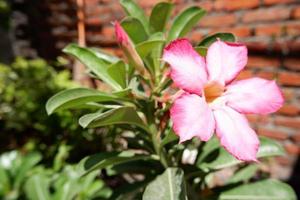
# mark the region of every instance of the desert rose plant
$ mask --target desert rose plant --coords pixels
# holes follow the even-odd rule
[[[267,114],[275,112],[281,107],[284,101],[280,90],[275,82],[258,78],[252,78],[240,81],[235,79],[247,63],[247,47],[236,41],[234,35],[227,33],[218,33],[207,37],[194,46],[187,39],[183,38],[206,13],[201,7],[190,7],[184,10],[169,23],[173,7],[173,3],[165,2],[158,3],[153,9],[149,18],[146,16],[141,8],[132,0],[120,0],[121,4],[128,16],[120,22],[113,22],[115,29],[115,38],[123,52],[124,60],[98,49],[81,47],[75,44],[68,45],[63,51],[77,58],[86,66],[91,77],[102,81],[110,87],[106,92],[87,88],[77,88],[63,91],[50,98],[46,106],[48,114],[65,109],[85,109],[91,111],[79,119],[79,124],[85,128],[95,128],[102,127],[103,132],[114,139],[107,146],[107,152],[102,152],[83,158],[76,169],[84,176],[96,170],[108,177],[119,177],[119,183],[113,189],[110,199],[172,200],[199,199],[274,199],[289,200],[296,199],[295,194],[288,185],[277,180],[268,179],[268,174],[260,172],[259,163],[265,161],[271,156],[283,155],[283,150],[278,144],[268,138],[259,138],[249,124],[244,114]],[[213,177],[220,171],[229,168],[235,172],[220,184],[215,184]],[[169,29],[165,28],[167,24],[171,25]]]

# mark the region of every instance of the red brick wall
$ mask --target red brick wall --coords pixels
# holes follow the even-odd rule
[[[175,12],[177,12],[183,8],[192,5],[197,5],[202,7],[209,11],[207,16],[202,20],[192,33],[188,36],[193,42],[197,42],[206,35],[216,32],[224,31],[233,33],[237,36],[239,41],[246,43],[249,49],[249,61],[245,71],[240,74],[239,78],[248,78],[253,76],[257,76],[269,79],[276,79],[281,86],[286,100],[285,106],[275,114],[267,116],[248,116],[251,122],[258,133],[275,139],[281,142],[290,156],[279,158],[278,159],[282,166],[286,165],[290,166],[300,154],[300,4],[298,0],[182,0],[172,0],[177,4]],[[88,46],[96,46],[105,48],[114,52],[117,48],[114,37],[114,32],[111,22],[115,20],[120,20],[124,14],[117,0],[86,0],[87,4],[85,10],[87,17],[86,21],[87,33],[87,42]],[[74,15],[76,9],[75,0],[69,0],[63,1],[57,0],[46,0],[50,15],[47,19],[51,26],[52,33],[56,40],[55,46],[59,49],[63,47],[68,43],[72,41],[76,41],[76,15]],[[148,13],[153,5],[160,0],[141,0],[137,2],[143,6]],[[277,174],[283,178],[288,176],[289,170],[282,171],[283,168],[275,168],[279,170]]]

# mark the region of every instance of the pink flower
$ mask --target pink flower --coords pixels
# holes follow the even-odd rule
[[[123,44],[129,44],[129,38],[127,34],[121,26],[119,22],[117,21],[115,21],[114,24],[115,28],[115,32],[116,38],[118,42],[118,43]]]
[[[171,77],[176,85],[178,87],[185,91],[180,97],[176,99],[170,111],[174,131],[180,137],[180,143],[197,136],[201,141],[208,141],[212,136],[215,130],[222,146],[237,159],[247,161],[256,161],[256,155],[259,145],[259,140],[254,130],[250,127],[246,118],[243,114],[267,114],[277,111],[282,105],[284,101],[280,90],[274,81],[265,80],[260,78],[254,78],[238,81],[233,81],[239,73],[245,66],[247,62],[247,47],[241,44],[223,42],[219,40],[213,43],[208,49],[206,59],[200,56],[186,39],[179,39],[172,42],[164,49],[163,60],[171,65]]]

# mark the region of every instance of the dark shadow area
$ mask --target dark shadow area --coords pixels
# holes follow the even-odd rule
[[[298,199],[300,199],[300,157],[298,157],[298,159],[295,165],[292,173],[288,182],[293,188],[295,191],[297,195]]]

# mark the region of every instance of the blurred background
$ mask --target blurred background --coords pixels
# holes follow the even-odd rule
[[[85,81],[84,70],[79,63],[73,63],[71,59],[62,54],[61,49],[72,42],[92,47],[100,47],[107,51],[122,56],[114,37],[114,30],[111,22],[115,20],[121,20],[124,15],[123,11],[117,0],[0,0],[0,153],[16,150],[22,154],[33,151],[37,151],[42,155],[39,160],[46,166],[52,166],[60,169],[66,163],[77,162],[86,155],[101,151],[103,139],[101,131],[89,130],[83,130],[77,124],[79,113],[64,112],[48,117],[44,108],[45,103],[49,97],[61,90],[83,84],[101,88],[101,84]],[[255,76],[277,81],[281,86],[286,101],[284,106],[275,114],[266,116],[248,115],[249,120],[258,134],[272,138],[281,143],[286,151],[286,156],[276,158],[263,167],[272,176],[289,182],[297,191],[299,196],[300,182],[300,163],[299,159],[300,151],[300,0],[172,0],[176,4],[175,13],[190,5],[197,5],[206,9],[208,13],[188,37],[195,44],[208,35],[217,32],[230,32],[236,35],[239,41],[247,44],[249,51],[249,60],[246,69],[239,76],[239,80]],[[151,7],[160,0],[139,0],[138,3],[149,13]]]

